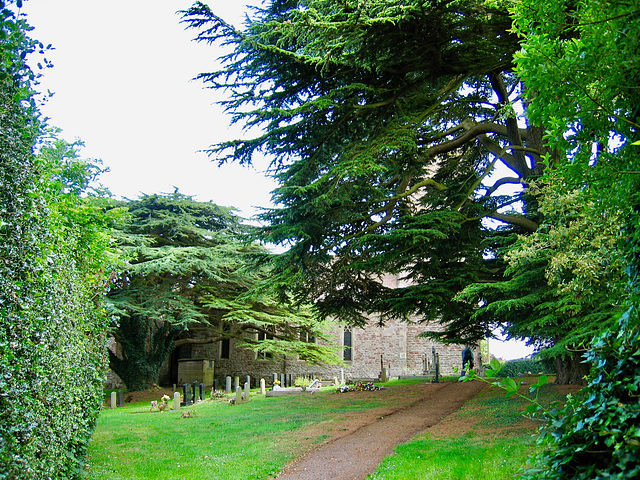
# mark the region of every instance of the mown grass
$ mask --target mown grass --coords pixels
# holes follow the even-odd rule
[[[195,478],[204,479],[263,479],[276,475],[286,463],[293,458],[300,444],[300,429],[307,425],[344,413],[379,407],[378,401],[354,400],[350,395],[337,395],[327,391],[319,394],[272,398],[254,395],[245,403],[230,405],[225,401],[206,401],[179,411],[149,412],[149,402],[133,404],[117,409],[106,409],[101,412],[89,451],[88,478],[118,480],[123,479]],[[193,418],[183,418],[184,411],[193,412]],[[298,431],[298,435],[292,435],[291,431]]]
[[[495,388],[483,391],[459,410],[451,420],[468,424],[468,430],[460,435],[446,435],[436,429],[435,435],[427,433],[397,447],[393,455],[384,460],[373,475],[368,476],[368,480],[417,480],[421,479],[438,480],[513,480],[519,472],[526,468],[528,460],[536,453],[538,448],[535,442],[537,435],[536,421],[527,421],[522,414],[528,402],[518,397],[504,398],[501,390]],[[565,399],[565,394],[550,384],[541,389],[539,401],[546,405]]]
[[[307,445],[314,445],[326,439],[329,435],[319,434],[314,439],[305,427],[318,422],[339,418],[344,413],[394,405],[398,396],[391,396],[334,394],[331,388],[317,394],[267,398],[254,394],[249,401],[235,406],[220,400],[204,402],[178,411],[150,412],[148,402],[133,404],[117,409],[106,409],[101,412],[89,452],[88,478],[117,480],[132,479],[187,478],[234,480],[272,478]],[[406,444],[399,446],[395,454],[384,461],[371,479],[473,479],[492,480],[512,478],[536,448],[530,424],[527,428],[521,426],[524,403],[516,399],[504,399],[497,389],[482,392],[455,414],[454,421],[468,422],[471,428],[456,437],[423,435]],[[553,400],[553,386],[548,386],[545,396]],[[184,411],[193,412],[193,418],[182,418]],[[401,392],[407,381],[395,386]],[[418,394],[405,389],[403,395]]]

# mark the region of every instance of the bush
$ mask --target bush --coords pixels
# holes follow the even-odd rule
[[[508,361],[503,365],[497,376],[503,378],[507,378],[530,375],[549,374],[555,374],[555,367],[552,360],[547,360],[536,357],[528,359],[520,359]]]
[[[72,479],[80,476],[87,447],[102,400],[101,393],[105,351],[102,297],[95,290],[97,283],[94,260],[99,260],[103,246],[99,233],[82,223],[92,218],[93,209],[84,207],[78,191],[67,188],[73,178],[79,180],[77,169],[70,178],[61,173],[65,166],[54,159],[37,159],[32,152],[41,131],[31,87],[33,75],[24,62],[24,57],[39,46],[25,35],[29,27],[2,3],[0,12],[0,126],[0,245],[0,398],[0,479]]]
[[[527,472],[524,478],[539,480],[631,479],[640,477],[640,411],[638,399],[640,392],[640,316],[637,308],[631,308],[621,318],[617,327],[607,331],[595,339],[591,349],[585,356],[585,361],[593,363],[584,396],[570,398],[557,417],[551,421],[544,431],[539,441],[547,447],[537,459],[536,466]]]

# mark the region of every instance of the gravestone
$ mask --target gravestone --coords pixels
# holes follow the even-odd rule
[[[195,381],[192,383],[193,399],[193,403],[200,401],[199,388],[199,382]]]
[[[286,375],[284,374],[280,374],[280,384],[282,388],[285,388],[286,386]]]
[[[287,380],[287,387],[292,387],[293,385],[293,380],[294,382],[293,375],[291,374],[286,374]]]
[[[204,400],[206,395],[205,390],[205,385],[204,383],[200,383],[199,387],[200,389],[200,398],[202,401]]]
[[[240,381],[239,376],[235,376],[234,379],[234,390],[236,390],[240,385]]]
[[[278,374],[276,373],[272,373],[272,385],[275,384],[275,383],[278,379]]]
[[[260,394],[262,395],[266,395],[266,382],[264,378],[261,378],[260,381]]]
[[[183,389],[183,393],[184,401],[181,405],[181,406],[185,406],[189,405],[193,403],[191,397],[191,389],[189,384],[185,383],[182,387]]]
[[[247,375],[245,379],[245,383],[249,383],[250,386],[251,384],[251,376],[249,375]]]
[[[341,368],[340,385],[345,384],[344,370],[345,369]]]
[[[245,382],[244,387],[245,399],[248,400],[250,396],[250,384],[249,382]]]
[[[173,397],[173,410],[179,410],[180,406],[180,393],[176,391],[175,390]]]
[[[230,376],[228,376],[226,377],[225,388],[225,393],[231,393],[231,382],[232,380]]]
[[[115,391],[112,391],[110,397],[110,408],[116,408],[117,404],[117,395]]]
[[[122,390],[118,390],[117,395],[117,406],[119,407],[123,407],[124,405],[124,393]]]
[[[236,394],[235,398],[236,400],[236,404],[238,404],[241,402],[242,398],[242,391],[239,385],[236,388]]]

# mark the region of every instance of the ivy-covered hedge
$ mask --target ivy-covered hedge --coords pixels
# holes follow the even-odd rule
[[[76,190],[66,188],[61,171],[64,167],[54,159],[37,159],[32,151],[41,131],[31,89],[33,75],[24,61],[25,55],[40,47],[26,36],[29,27],[8,8],[12,2],[1,1],[0,6],[0,351],[0,479],[72,479],[80,476],[88,442],[100,407],[104,366],[104,316],[100,297],[94,290],[96,277],[85,265],[95,266],[105,244],[80,224],[90,216]]]
[[[585,395],[570,398],[558,417],[549,423],[540,440],[547,447],[537,460],[537,466],[529,471],[525,478],[539,480],[631,479],[640,477],[640,316],[637,308],[632,308],[621,319],[617,328],[607,331],[596,339],[586,357],[593,365]]]

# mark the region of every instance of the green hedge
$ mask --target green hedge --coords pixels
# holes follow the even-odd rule
[[[544,360],[537,357],[507,361],[499,372],[497,376],[503,378],[508,378],[528,375],[549,374],[555,374],[555,367],[552,360]]]
[[[101,247],[77,222],[84,211],[77,191],[73,196],[61,181],[60,165],[35,158],[33,150],[41,131],[31,87],[33,75],[24,62],[25,55],[41,47],[26,36],[27,25],[16,17],[3,0],[0,4],[0,217],[0,479],[71,479],[80,477],[88,444],[100,406],[105,354],[104,325],[105,319],[100,296],[90,287],[99,284],[95,274],[91,277],[84,264],[96,265],[91,256],[100,256]]]

